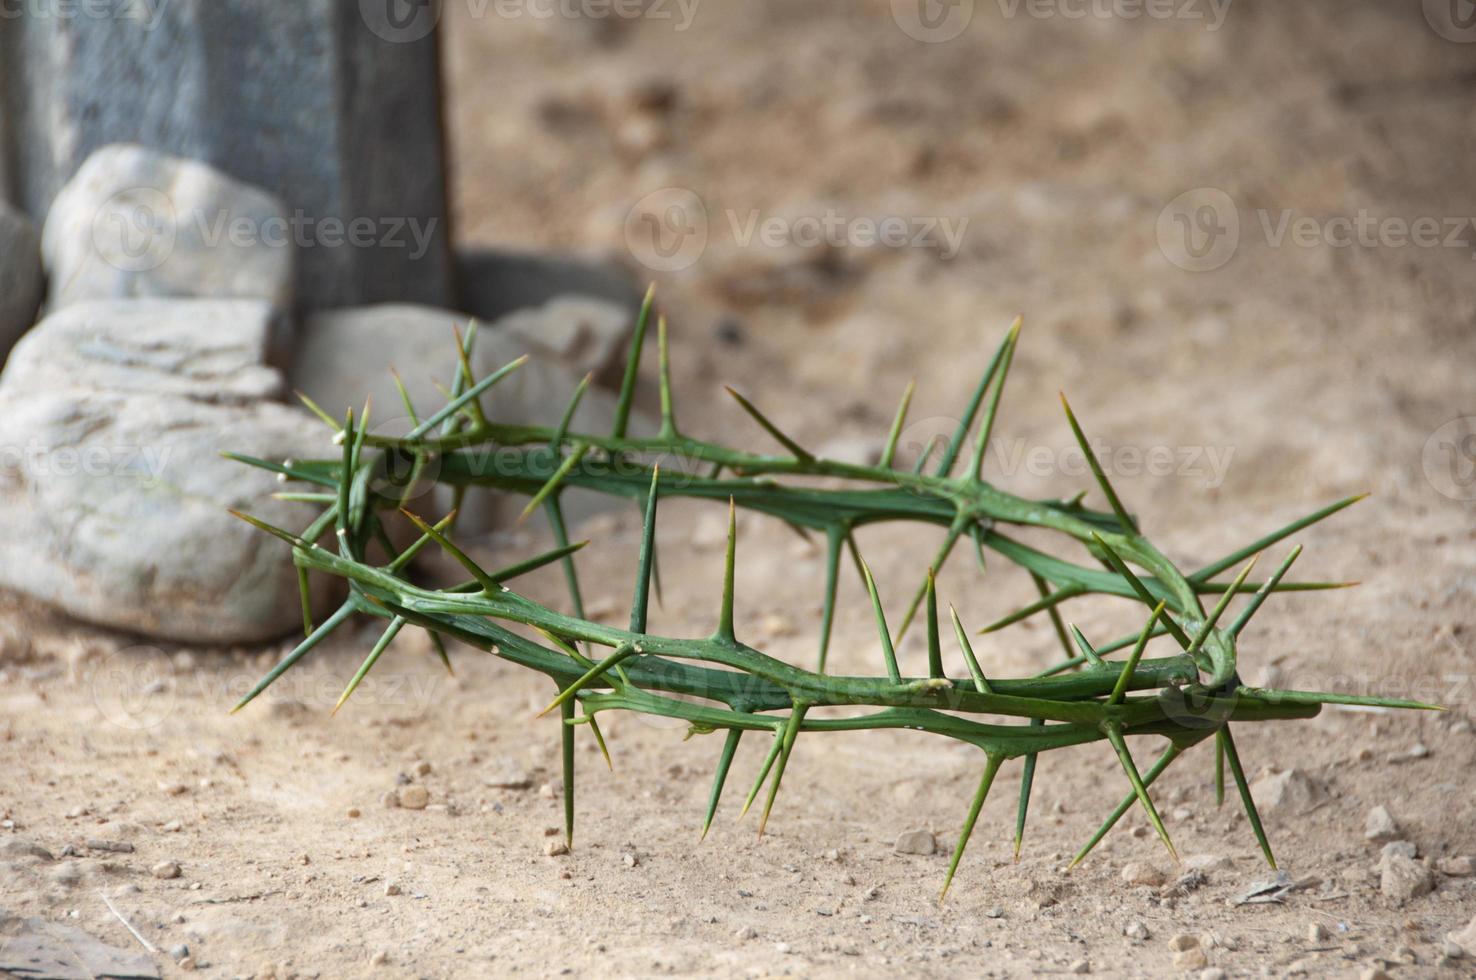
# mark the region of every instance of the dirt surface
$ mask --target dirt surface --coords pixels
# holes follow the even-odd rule
[[[757,447],[766,439],[719,391],[732,381],[805,443],[838,453],[875,451],[906,381],[918,379],[908,447],[947,427],[1014,314],[1027,320],[985,475],[1015,493],[1062,496],[1089,488],[1055,394],[1064,389],[1147,533],[1174,559],[1193,568],[1333,499],[1368,490],[1373,498],[1303,534],[1299,577],[1362,581],[1358,589],[1270,600],[1239,644],[1246,682],[1420,697],[1449,706],[1445,714],[1342,711],[1237,733],[1247,767],[1287,769],[1282,804],[1262,809],[1282,867],[1298,886],[1275,903],[1231,903],[1270,874],[1233,802],[1214,806],[1210,750],[1191,753],[1154,790],[1187,866],[1175,868],[1136,810],[1069,875],[1062,868],[1126,788],[1105,745],[1063,750],[1042,760],[1022,860],[1010,860],[1017,763],[1003,769],[946,905],[935,897],[983,762],[980,752],[920,735],[867,733],[801,740],[765,837],[733,818],[763,746],[745,742],[713,833],[697,842],[717,741],[633,716],[606,720],[614,772],[584,743],[574,852],[547,857],[561,819],[556,720],[534,718],[551,693],[545,681],[470,650],[456,650],[454,679],[407,633],[339,716],[327,713],[373,636],[340,636],[237,717],[226,708],[283,650],[155,649],[10,603],[0,673],[0,845],[32,840],[58,858],[0,855],[0,907],[71,922],[118,946],[134,945],[99,890],[161,951],[186,943],[199,971],[220,976],[1037,975],[1086,968],[1096,975],[1470,975],[1476,952],[1450,960],[1444,937],[1476,916],[1476,878],[1432,871],[1433,891],[1401,902],[1383,894],[1365,818],[1384,805],[1423,860],[1451,871],[1476,851],[1472,715],[1476,569],[1471,442],[1476,190],[1472,46],[1442,37],[1412,4],[1234,1],[1213,31],[1206,20],[1063,16],[1061,7],[978,3],[959,37],[929,44],[903,4],[705,3],[690,18],[549,22],[452,2],[446,13],[460,236],[471,241],[611,253],[658,284],[672,323],[678,406],[687,429]],[[755,518],[742,524],[738,581],[741,636],[805,665],[814,657],[822,561],[785,528]],[[714,625],[721,569],[711,509],[673,502],[661,518],[666,593],[652,630],[705,635]],[[638,523],[624,510],[584,521],[581,566],[595,610],[615,621],[627,601]],[[984,575],[963,555],[940,578],[940,592],[976,627],[1033,597],[1028,577],[997,560]],[[892,611],[916,585],[936,540],[892,529],[860,538]],[[1049,625],[1032,621],[977,641],[990,674],[1026,674],[1058,656]],[[860,587],[846,580],[832,663],[836,672],[877,672],[881,663]],[[797,235],[835,215],[839,245],[743,243],[751,217]],[[1117,636],[1134,613],[1114,601],[1069,609],[1088,635]],[[530,554],[548,540],[533,526],[482,547],[490,557]],[[867,245],[863,219],[892,217],[912,234],[898,246]],[[894,854],[897,835],[924,827],[938,836],[932,856]],[[1442,244],[1413,244],[1397,230],[1433,217]],[[538,574],[523,591],[562,603],[559,576]],[[385,807],[384,794],[429,791],[425,810]],[[1147,473],[1143,456],[1166,447],[1169,472]],[[914,670],[925,655],[914,635],[900,649]],[[646,213],[669,235],[653,250]]]

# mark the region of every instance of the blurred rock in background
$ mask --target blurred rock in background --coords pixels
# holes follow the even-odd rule
[[[0,20],[0,189],[40,226],[57,194],[93,152],[111,143],[132,143],[206,163],[280,198],[298,224],[288,232],[298,244],[299,305],[308,309],[390,300],[450,305],[452,293],[438,44],[433,10],[428,24],[396,24],[368,14],[373,5],[330,0],[275,4],[219,0],[172,0],[168,3],[107,5],[110,16],[87,15],[68,0],[41,0],[27,5],[27,16]],[[334,247],[359,222],[366,246]],[[176,213],[177,222],[194,222],[200,215]]]

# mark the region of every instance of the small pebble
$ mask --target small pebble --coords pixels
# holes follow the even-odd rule
[[[350,807],[347,811],[347,816],[350,818],[357,818],[361,816],[361,811],[355,807]]]
[[[190,956],[190,952],[189,948],[186,944],[180,943],[169,948],[168,953],[169,957],[177,962]]]
[[[986,911],[985,916],[992,919],[1004,918],[1005,913],[1003,907],[995,906]]]
[[[385,882],[383,891],[386,896],[396,896],[401,894],[402,890],[398,883],[392,882]]]
[[[196,967],[196,960],[191,956],[187,956],[176,963],[181,970],[186,972],[193,971]]]
[[[896,840],[894,847],[895,854],[932,855],[936,849],[936,840],[933,834],[924,828],[901,833]]]
[[[1208,964],[1208,958],[1204,950],[1196,945],[1195,947],[1174,953],[1173,958],[1174,968],[1182,970],[1197,970],[1205,968]]]
[[[180,832],[184,826],[179,819],[173,819],[162,825],[161,829],[163,832],[170,833]]]
[[[545,845],[544,852],[547,856],[552,857],[566,855],[570,852],[567,843],[563,841],[551,841]]]
[[[1124,866],[1121,873],[1122,880],[1127,884],[1154,887],[1161,886],[1166,880],[1162,871],[1152,865],[1140,862],[1131,862]]]
[[[1372,841],[1386,841],[1394,839],[1399,834],[1399,828],[1395,820],[1386,807],[1380,805],[1372,808],[1367,815],[1365,826],[1365,838]]]
[[[181,871],[179,864],[173,861],[162,861],[152,866],[151,873],[154,877],[161,879],[174,879],[180,877]]]
[[[429,793],[423,786],[411,785],[398,790],[399,805],[407,809],[416,810],[423,810],[429,802]]]
[[[1071,974],[1089,974],[1091,971],[1091,966],[1089,961],[1085,959],[1080,959],[1071,963],[1068,969]]]
[[[1192,949],[1199,948],[1200,944],[1198,938],[1189,934],[1176,934],[1169,941],[1169,947],[1172,951],[1179,952],[1186,951]]]
[[[181,783],[175,782],[161,782],[157,785],[161,791],[170,796],[178,796],[188,792],[188,787]]]
[[[414,771],[417,775],[422,776],[429,775],[432,771],[432,765],[427,761],[420,761],[414,766]]]
[[[1469,856],[1462,856],[1458,857],[1444,858],[1437,863],[1438,870],[1443,874],[1453,877],[1468,877],[1476,874],[1476,858]]]
[[[735,938],[739,941],[748,941],[757,938],[757,932],[750,926],[744,926],[735,931]]]
[[[1227,973],[1223,969],[1211,967],[1201,971],[1198,976],[1198,980],[1227,980]]]
[[[1132,920],[1125,925],[1123,929],[1123,935],[1131,939],[1142,941],[1147,940],[1151,934],[1147,926],[1142,922],[1138,920]]]
[[[373,966],[382,966],[387,964],[390,958],[388,952],[384,950],[378,950],[370,957],[370,964]]]
[[[625,852],[622,856],[622,861],[627,868],[635,868],[639,863],[638,856],[632,852]]]
[[[380,796],[380,802],[383,807],[389,809],[400,808],[400,798],[398,792],[391,790]]]
[[[1322,923],[1314,922],[1309,924],[1307,931],[1307,938],[1309,942],[1318,943],[1326,941],[1330,935],[1326,927]]]

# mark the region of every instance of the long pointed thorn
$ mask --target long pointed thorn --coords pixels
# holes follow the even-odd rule
[[[523,355],[479,381],[473,386],[465,391],[453,396],[447,404],[419,424],[406,436],[406,440],[415,440],[422,437],[433,428],[450,419],[467,404],[498,383],[514,371],[522,367],[529,359],[530,355]]]
[[[792,711],[784,732],[782,749],[776,765],[765,805],[759,820],[757,835],[762,838],[779,789],[781,782],[795,743],[799,729],[808,708],[808,704],[796,703]]]
[[[960,515],[951,525],[944,541],[929,566],[929,576],[933,576],[943,568],[953,548],[967,526],[968,521],[964,515]],[[928,577],[925,577],[909,604],[897,631],[897,641],[900,642],[905,636],[919,609],[928,589]]]
[[[557,427],[550,441],[550,446],[555,449],[559,448],[567,438],[567,433],[579,406],[593,379],[593,371],[585,374],[574,390]]]
[[[1271,592],[1275,590],[1283,577],[1302,552],[1302,545],[1297,545],[1291,551],[1274,573],[1253,596],[1250,601],[1233,622],[1228,631],[1232,637],[1237,637]]]
[[[494,594],[500,591],[501,587],[487,572],[441,532],[418,516],[407,510],[400,511],[425,535],[432,539],[472,576],[487,594]]]
[[[654,303],[655,287],[653,282],[648,288],[642,303],[631,338],[631,342],[615,410],[612,436],[618,440],[625,437],[634,397],[643,347]]]
[[[940,904],[945,900],[953,879],[984,803],[987,797],[996,774],[1005,757],[1001,754],[990,754],[987,758],[986,766],[952,856],[938,900]]]
[[[1269,865],[1273,870],[1278,868],[1242,767],[1228,724],[1216,733],[1217,741],[1223,752],[1235,782],[1254,834]]]
[[[570,596],[571,606],[576,617],[582,619],[586,618],[577,570],[571,553],[561,559],[567,590]],[[561,548],[569,547],[569,539],[561,505],[556,497],[545,502],[545,510],[557,544]]]
[[[981,480],[985,457],[1003,390],[1011,365],[1019,333],[1023,323],[1023,317],[1017,316],[1011,327],[1006,339],[1003,356],[1000,367],[998,381],[994,386],[984,416],[976,442],[973,459],[970,468],[971,479],[976,482]]]
[[[1215,776],[1214,780],[1216,807],[1222,807],[1225,799],[1225,753],[1223,744],[1217,735],[1216,742],[1215,765]]]
[[[1154,627],[1165,609],[1165,601],[1160,601],[1154,608],[1128,658],[1124,663],[1107,703],[1109,705],[1116,705],[1121,703],[1131,683],[1133,675],[1152,635]]]
[[[725,557],[723,587],[719,622],[716,637],[729,644],[736,644],[734,621],[735,587],[736,523],[736,506],[734,498],[729,496],[729,516]]]
[[[893,420],[879,464],[882,469],[892,469],[898,442],[902,432],[916,385],[915,380],[910,380],[904,392]]]
[[[846,537],[846,529],[841,525],[832,525],[827,530],[826,572],[822,610],[817,673],[825,674],[827,657],[834,621],[839,580],[839,566]]]
[[[465,347],[459,326],[453,323],[453,330],[459,363],[459,370],[466,386],[474,384],[474,376],[466,347]],[[487,426],[487,420],[480,403],[479,398],[474,397],[467,404],[474,425],[480,428]]]
[[[402,405],[413,426],[419,424],[420,420],[412,398],[399,372],[391,365],[390,371],[400,397]]]
[[[929,677],[935,679],[943,678],[944,674],[942,662],[935,578],[934,572],[930,568],[927,579],[927,633]]]
[[[780,752],[783,744],[782,729],[775,731],[773,742],[757,775],[743,806],[738,815],[737,820],[741,821],[753,804]]]
[[[1083,594],[1081,590],[1068,586],[1063,586],[1050,594],[978,630],[979,635],[995,632],[1031,616],[1041,611],[1053,608],[1063,602]]]
[[[728,730],[715,774],[699,841],[704,840],[710,828],[720,801],[725,782],[744,729],[733,728]]]
[[[1062,392],[1060,398],[1070,426],[1093,474],[1108,500],[1113,511],[1126,533],[1133,533],[1136,526],[1109,481],[1076,418],[1065,396]]]
[[[1186,652],[1187,656],[1194,656],[1202,646],[1217,623],[1220,617],[1238,592],[1258,560],[1259,556],[1253,556],[1223,594],[1204,621]]]
[[[572,543],[567,543],[519,562],[498,569],[490,574],[496,582],[502,583],[553,563],[563,561],[584,548],[589,544],[589,539]]]
[[[1069,630],[1076,644],[1080,651],[1080,655],[1085,658],[1088,663],[1095,667],[1105,667],[1105,663],[1098,652],[1090,643],[1078,627],[1073,623],[1068,625]]]
[[[375,644],[368,655],[342,693],[329,715],[334,717],[352,695],[383,653],[398,634],[407,622],[402,616],[396,616]]]
[[[1023,761],[1020,791],[1017,806],[1015,833],[1013,843],[1013,862],[1018,863],[1021,851],[1038,756],[1034,753],[1026,756]],[[1032,718],[1029,723],[1029,727],[1041,727],[1045,724],[1042,719]]]
[[[337,433],[342,430],[339,422],[302,391],[296,391],[295,395],[311,412]]]
[[[553,701],[540,712],[538,718],[546,715],[556,708],[569,704],[578,692],[601,678],[607,673],[635,655],[640,651],[633,644],[622,644],[597,664],[590,668],[578,679],[560,692]]]
[[[948,476],[978,413],[985,394],[994,378],[1004,355],[1018,332],[1018,319],[995,352],[972,393],[968,404],[945,448],[943,456],[935,472],[937,476],[944,477]]]
[[[674,402],[672,392],[666,318],[661,314],[658,318],[659,386],[662,421],[660,433],[661,438],[670,440],[679,437],[674,412]]]
[[[588,443],[579,443],[569,455],[565,456],[555,471],[539,490],[535,493],[516,520],[521,523],[536,509],[553,496],[567,477],[580,463],[591,448]]]
[[[967,664],[968,669],[974,681],[976,689],[981,694],[992,694],[993,692],[977,660],[966,633],[955,608],[950,603],[950,614],[956,638]]]
[[[815,457],[783,432],[746,398],[730,386],[724,388],[754,420],[771,436],[788,450],[796,459],[807,462],[813,461]]]
[[[569,701],[562,706],[561,721],[561,738],[565,831],[565,845],[572,849],[574,837],[575,813],[575,750],[574,739],[575,731],[571,723],[574,717],[574,705]]]
[[[861,560],[862,572],[871,601],[882,650],[889,678],[894,683],[901,683],[901,677],[896,658],[895,651],[873,576],[865,562]]]
[[[1130,587],[1144,604],[1152,607],[1158,600],[1104,538],[1094,532],[1092,537],[1106,557],[1111,568],[1127,582]],[[1191,640],[1179,625],[1165,612],[1162,618],[1164,625],[1184,650],[1189,648]]]
[[[1139,772],[1119,726],[1109,725],[1104,729],[1112,745],[1140,803],[1143,807],[1152,825],[1176,864],[1180,861],[1178,854],[1157,810],[1148,794],[1145,782]]]
[[[298,566],[297,571],[300,603],[304,630],[304,636],[310,636],[314,628],[313,614],[309,572],[306,567]]]
[[[1137,792],[1130,790],[1090,839],[1076,854],[1069,865],[1068,870],[1075,868],[1105,836],[1117,822],[1138,799]],[[1155,781],[1183,750],[1171,742],[1147,773],[1143,774],[1144,786],[1151,786]]]
[[[1368,497],[1370,493],[1363,493],[1338,501],[1287,525],[1228,555],[1194,572],[1189,578],[1196,581],[1203,581],[1213,577],[1242,561],[1304,528],[1316,523]]]
[[[598,748],[607,764],[608,769],[613,773],[613,763],[605,740],[597,721],[596,715],[592,713],[582,713],[581,717],[586,719],[592,734],[596,740]]]
[[[352,602],[346,602],[330,616],[270,670],[247,694],[243,696],[231,710],[231,714],[237,713],[264,691],[283,674],[351,617],[355,610]]]
[[[646,631],[651,583],[651,573],[655,550],[655,537],[660,466],[653,467],[651,482],[646,495],[641,546],[638,557],[637,576],[632,602],[629,630],[638,634]]]

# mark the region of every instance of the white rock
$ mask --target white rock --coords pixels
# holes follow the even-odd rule
[[[142,300],[81,301],[49,315],[17,344],[0,378],[9,392],[19,389],[45,391],[75,385],[121,393],[183,396],[206,402],[241,403],[283,397],[286,380],[269,364],[284,339],[281,317],[266,302],[251,300]]]
[[[1123,866],[1121,873],[1122,880],[1130,885],[1154,887],[1161,886],[1166,880],[1164,873],[1150,864],[1139,862],[1131,862]]]
[[[1300,812],[1326,800],[1329,795],[1322,783],[1301,770],[1294,767],[1283,771],[1268,771],[1257,778],[1251,785],[1252,796],[1258,808],[1287,808]]]
[[[51,604],[79,618],[146,635],[201,642],[250,642],[282,636],[300,622],[295,573],[281,543],[229,515],[227,507],[248,511],[279,527],[302,528],[313,518],[312,508],[270,499],[280,487],[273,475],[220,457],[223,449],[269,459],[326,453],[325,428],[304,413],[268,401],[227,407],[180,397],[127,396],[79,386],[44,393],[0,384],[0,584]],[[317,586],[320,607],[328,596],[331,583],[325,579]]]
[[[1372,808],[1367,815],[1365,827],[1365,838],[1372,841],[1386,841],[1391,840],[1399,834],[1399,826],[1385,806],[1380,805]]]
[[[1451,932],[1447,937],[1449,941],[1457,945],[1467,955],[1476,956],[1476,915],[1463,929]]]
[[[590,373],[604,382],[617,383],[622,374],[635,321],[629,309],[621,304],[593,297],[572,295],[554,298],[541,306],[518,310],[500,318],[492,324],[491,331],[505,334],[508,339],[527,348],[550,354],[580,377]],[[655,324],[651,323],[648,329],[655,334]]]
[[[1467,877],[1476,874],[1476,858],[1469,856],[1441,858],[1437,863],[1438,870],[1443,874],[1453,877]]]
[[[34,324],[44,289],[38,234],[34,226],[22,215],[0,200],[0,363],[18,338]]]
[[[235,180],[207,165],[130,144],[111,144],[95,151],[56,196],[44,225],[41,248],[51,284],[50,307],[56,309],[81,300],[154,297],[246,298],[265,300],[283,311],[293,306],[294,235],[283,203],[273,195]]]
[[[936,841],[934,835],[926,829],[917,829],[900,834],[896,840],[894,847],[894,852],[899,854],[930,855],[934,853],[936,848]]]
[[[1434,886],[1433,877],[1424,865],[1408,857],[1398,854],[1386,856],[1381,865],[1381,877],[1380,888],[1385,897],[1397,903],[1401,903],[1430,892]]]

